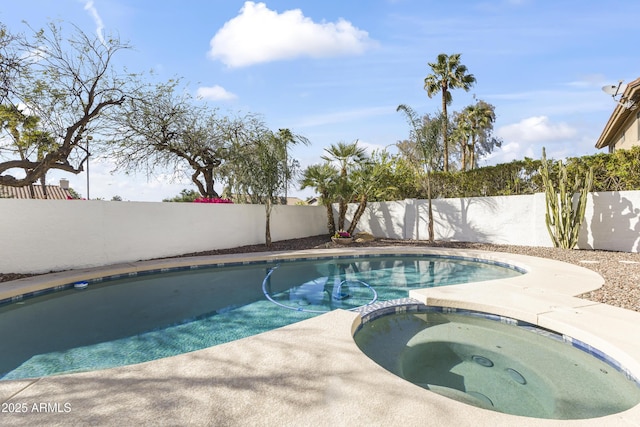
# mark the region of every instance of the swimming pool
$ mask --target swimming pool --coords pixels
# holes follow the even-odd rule
[[[365,317],[354,337],[359,348],[372,359],[387,370],[415,384],[447,397],[475,406],[508,414],[547,419],[583,419],[600,417],[624,411],[640,403],[640,382],[616,361],[600,351],[575,339],[513,319],[471,311],[414,305],[403,309],[373,311]]]
[[[75,289],[72,283],[62,290],[20,300],[0,307],[0,340],[5,350],[0,355],[0,373],[3,380],[36,377],[62,373],[91,370],[138,363],[188,352],[243,338],[312,317],[321,312],[337,308],[353,309],[372,300],[373,290],[378,301],[405,297],[411,289],[519,276],[523,272],[505,265],[458,257],[406,254],[391,256],[387,255],[323,258],[191,267],[176,271],[148,272],[89,281],[85,289]],[[268,278],[267,293],[271,300],[265,296],[263,285]]]

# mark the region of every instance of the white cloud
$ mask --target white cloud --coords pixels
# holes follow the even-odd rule
[[[228,67],[242,67],[260,63],[306,56],[316,58],[360,54],[372,43],[367,32],[354,27],[351,23],[343,19],[333,22],[316,23],[304,15],[300,9],[287,10],[282,13],[268,9],[265,4],[246,1],[240,11],[239,15],[226,22],[210,41],[209,57],[222,61]]]
[[[98,38],[103,45],[105,44],[103,33],[104,25],[102,20],[96,8],[95,8],[93,0],[88,0],[85,4],[84,9],[89,12],[94,21],[96,25],[96,33]]]
[[[210,87],[198,87],[196,94],[198,98],[203,99],[215,101],[226,101],[236,99],[237,95],[228,91],[219,85],[215,85]]]
[[[507,163],[516,160],[520,160],[525,157],[534,158],[539,158],[540,153],[536,153],[534,149],[538,150],[538,147],[533,147],[534,144],[530,143],[524,144],[517,142],[505,142],[500,148],[489,154],[482,157],[479,161],[479,166],[495,165],[501,163]]]
[[[552,124],[547,116],[535,116],[523,120],[517,123],[501,127],[496,130],[496,135],[502,138],[506,143],[513,142],[548,142],[565,140],[576,136],[577,132],[575,129],[564,123]]]
[[[490,165],[509,162],[527,157],[537,159],[541,157],[543,147],[545,146],[548,158],[561,159],[566,157],[587,154],[592,142],[589,138],[581,138],[577,130],[565,123],[554,124],[547,116],[533,116],[519,122],[501,127],[496,130],[496,135],[504,140],[502,146],[480,160],[480,166]]]

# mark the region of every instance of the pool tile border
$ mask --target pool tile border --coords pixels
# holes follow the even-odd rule
[[[431,253],[425,254],[405,252],[399,253],[348,254],[344,255],[313,256],[296,258],[277,257],[269,259],[222,262],[207,264],[197,264],[173,267],[167,267],[121,273],[79,281],[77,281],[24,293],[0,300],[0,307],[28,299],[74,288],[75,283],[86,282],[90,284],[101,283],[135,277],[184,271],[234,267],[275,263],[305,262],[323,260],[374,258],[413,256],[440,259],[446,258],[459,261],[476,262],[510,269],[523,274],[527,272],[524,268],[503,262],[475,257],[469,257],[456,255],[436,254]]]

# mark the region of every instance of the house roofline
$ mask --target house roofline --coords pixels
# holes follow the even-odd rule
[[[633,110],[626,108],[619,103],[617,103],[615,108],[604,128],[603,132],[598,139],[595,145],[596,149],[601,149],[610,145],[615,142],[615,138],[624,123]],[[628,84],[621,97],[635,102],[637,106],[640,101],[640,91],[638,90],[640,87],[640,78],[637,79]]]

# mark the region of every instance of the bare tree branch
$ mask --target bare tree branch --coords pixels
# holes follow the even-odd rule
[[[83,147],[86,137],[94,132],[109,133],[108,124],[105,120],[104,112],[123,104],[133,79],[129,76],[115,74],[111,66],[112,59],[119,51],[130,47],[115,38],[109,38],[104,44],[96,37],[89,37],[76,26],[70,38],[64,38],[61,27],[50,24],[47,30],[33,31],[32,39],[14,39],[8,49],[20,58],[28,58],[24,70],[13,83],[9,95],[5,100],[15,106],[23,105],[27,114],[38,117],[40,129],[52,137],[55,143],[50,146],[48,152],[36,160],[25,158],[18,160],[13,159],[0,163],[0,185],[25,186],[42,179],[51,168],[78,174],[83,171],[83,166],[89,154]],[[25,176],[20,179],[9,173],[13,168],[24,171]]]

